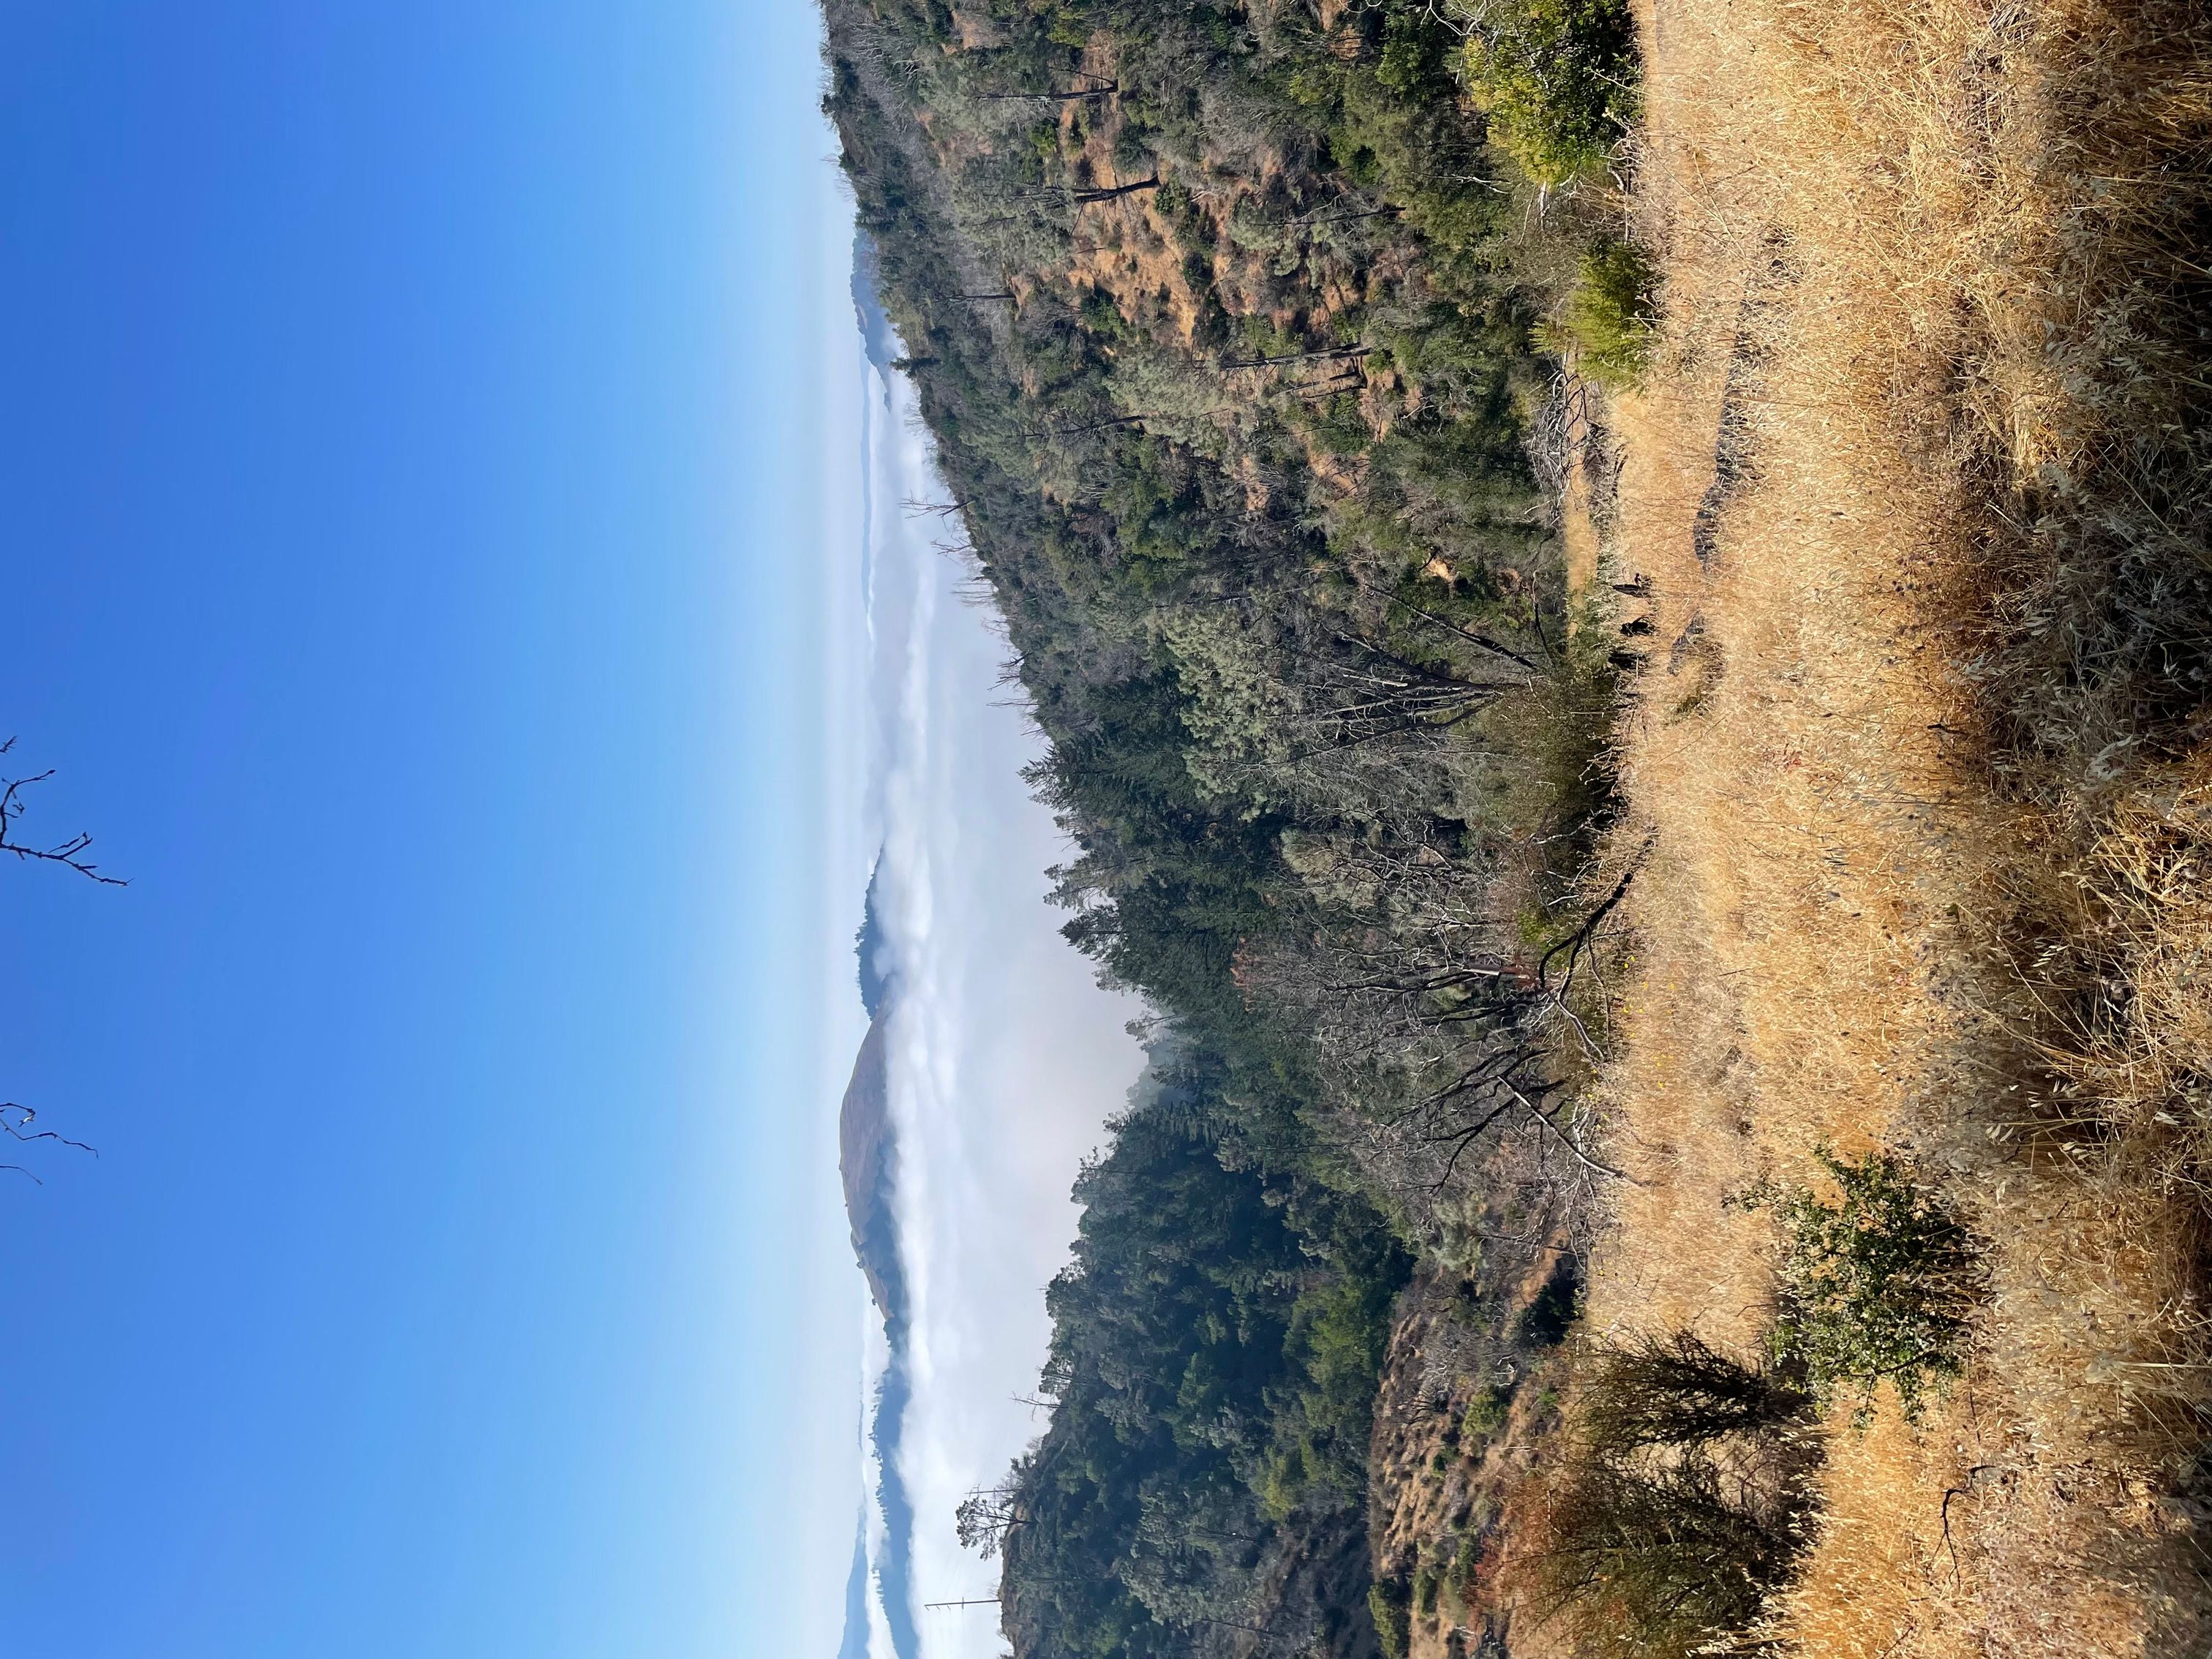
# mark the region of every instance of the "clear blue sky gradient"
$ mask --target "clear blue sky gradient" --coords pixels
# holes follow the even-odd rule
[[[44,868],[0,866],[0,1092],[101,1148],[98,1162],[44,1146],[0,1187],[0,1650],[14,1659],[750,1654],[789,1652],[793,1514],[823,1482],[810,1436],[849,1429],[847,1358],[823,1336],[813,1246],[835,1172],[811,1167],[819,956],[820,808],[808,430],[809,332],[845,282],[807,258],[829,197],[813,11],[801,0],[72,0],[0,5],[0,511],[5,538],[0,720],[26,769],[61,769],[32,799],[31,833],[91,829],[123,891]],[[825,1607],[834,1622],[854,1496],[834,1480]]]

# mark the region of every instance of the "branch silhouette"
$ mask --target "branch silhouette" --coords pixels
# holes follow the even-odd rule
[[[0,1129],[17,1141],[26,1143],[48,1140],[99,1157],[98,1150],[86,1143],[68,1138],[52,1131],[30,1132],[30,1127],[35,1121],[36,1114],[32,1109],[14,1102],[0,1103]],[[26,1165],[14,1163],[0,1163],[0,1171],[21,1174],[43,1188],[44,1179]]]
[[[45,781],[54,775],[54,768],[40,773],[5,780],[0,793],[0,853],[12,854],[20,860],[35,860],[64,865],[100,884],[125,886],[127,880],[102,873],[85,855],[94,840],[88,832],[81,832],[56,845],[44,848],[23,844],[12,839],[12,830],[28,808],[21,793],[31,785]],[[12,751],[16,739],[11,737],[0,744],[0,756]]]

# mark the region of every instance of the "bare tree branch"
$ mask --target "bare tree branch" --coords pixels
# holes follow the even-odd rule
[[[0,1128],[20,1143],[48,1140],[99,1157],[98,1149],[81,1141],[67,1138],[52,1130],[26,1133],[35,1121],[36,1114],[32,1109],[14,1102],[0,1103]]]
[[[53,768],[44,772],[3,781],[5,787],[0,789],[0,853],[12,854],[20,860],[36,860],[63,865],[100,884],[122,886],[129,884],[124,879],[100,873],[95,865],[84,856],[94,839],[88,832],[81,832],[56,845],[43,848],[22,844],[11,838],[11,831],[28,808],[21,793],[29,786],[47,781],[55,775]],[[16,738],[11,737],[0,744],[0,755],[11,751]]]

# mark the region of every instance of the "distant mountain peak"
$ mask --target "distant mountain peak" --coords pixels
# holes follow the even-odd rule
[[[891,975],[884,969],[882,927],[876,898],[883,855],[879,853],[866,890],[862,924],[855,937],[860,992],[865,1009],[872,1022],[878,1018],[891,984]]]
[[[893,1201],[898,1147],[889,1108],[888,1008],[877,1014],[860,1049],[842,1104],[840,1119],[840,1169],[853,1245],[873,1298],[895,1340],[903,1327],[906,1315],[906,1293]]]

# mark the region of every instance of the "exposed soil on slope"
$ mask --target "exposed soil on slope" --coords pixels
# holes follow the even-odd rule
[[[1377,1582],[1404,1609],[1409,1659],[1477,1659],[1532,1650],[1527,1632],[1516,1632],[1497,1575],[1508,1546],[1506,1522],[1511,1505],[1559,1427],[1559,1401],[1566,1376],[1558,1346],[1571,1324],[1578,1287],[1571,1257],[1553,1245],[1528,1254],[1517,1249],[1498,1267],[1467,1275],[1424,1269],[1401,1298],[1377,1403],[1370,1457],[1370,1525]]]

